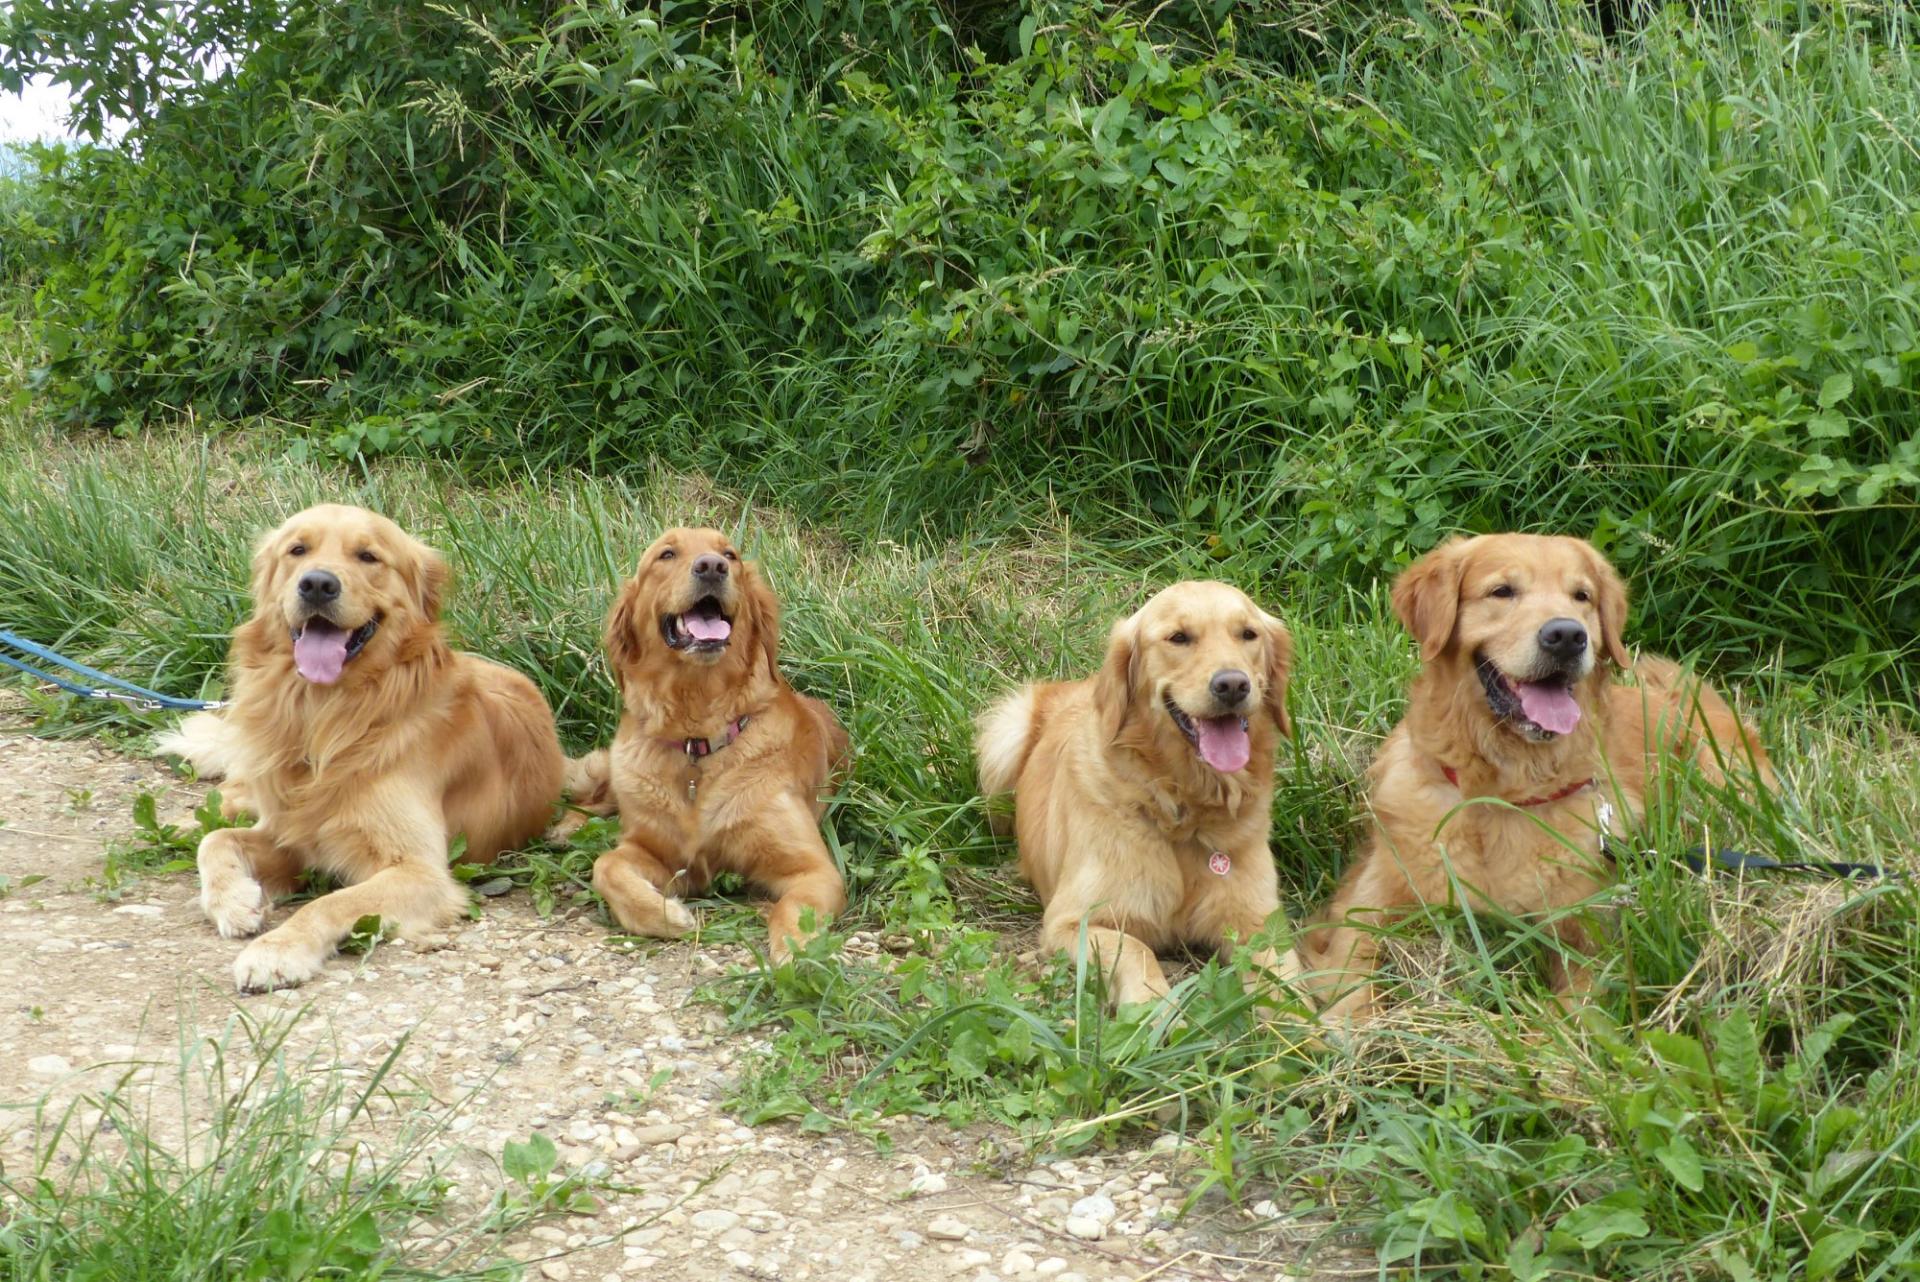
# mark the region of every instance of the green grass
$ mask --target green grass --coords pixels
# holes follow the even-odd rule
[[[342,40],[359,9],[262,38],[251,78],[152,125],[133,184],[113,156],[79,155],[0,193],[0,278],[40,292],[11,303],[30,334],[0,345],[0,621],[142,683],[215,694],[252,536],[315,498],[376,505],[449,552],[457,575],[448,622],[462,643],[534,675],[574,749],[604,741],[617,713],[596,640],[613,587],[660,525],[704,521],[738,531],[784,598],[787,672],[840,710],[860,754],[827,824],[854,906],[790,968],[735,973],[708,995],[771,1042],[738,1087],[743,1116],[874,1132],[885,1115],[1000,1123],[1059,1150],[1135,1142],[1168,1128],[1196,1138],[1212,1192],[1275,1198],[1284,1215],[1428,1278],[1896,1279],[1920,1277],[1920,903],[1920,715],[1915,706],[1920,544],[1915,445],[1920,98],[1910,10],[1876,3],[1676,6],[1606,43],[1580,3],[1111,6],[1033,3],[825,6],[778,0],[713,14],[560,10],[539,30],[483,6],[477,27],[437,9]],[[1295,1010],[1249,1000],[1230,966],[1187,967],[1174,1020],[1107,1017],[1094,974],[1031,954],[1037,911],[974,797],[968,723],[986,697],[1017,680],[1088,672],[1109,621],[1174,577],[1227,577],[1289,620],[1299,641],[1294,744],[1278,775],[1272,844],[1293,919],[1323,902],[1354,841],[1363,766],[1399,713],[1414,658],[1384,604],[1391,569],[1452,531],[1514,527],[1592,536],[1630,577],[1642,640],[1706,668],[1752,712],[1790,790],[1763,805],[1685,779],[1658,803],[1593,915],[1602,988],[1578,1019],[1546,1012],[1541,923],[1435,910],[1387,940],[1394,1014],[1359,1048],[1317,1048]],[[483,873],[547,906],[582,898],[606,824]],[[1853,884],[1790,873],[1703,881],[1682,862],[1699,845],[1883,865],[1906,876]],[[109,734],[136,748],[155,722],[120,709],[43,700],[47,732]],[[704,939],[760,940],[737,900],[704,901]],[[165,868],[196,835],[155,831],[122,863]]]
[[[420,1101],[400,1071],[404,1040],[371,1074],[347,1077],[329,1063],[296,1057],[288,1044],[297,1016],[257,1023],[238,1016],[217,1034],[182,1043],[175,1063],[102,1065],[103,1085],[62,1105],[10,1100],[35,1137],[33,1156],[17,1168],[0,1165],[0,1278],[10,1282],[118,1282],[221,1282],[240,1278],[295,1282],[332,1278],[511,1280],[521,1273],[500,1251],[507,1234],[587,1196],[577,1179],[554,1175],[552,1146],[539,1139],[505,1146],[502,1184],[488,1199],[456,1187],[435,1165],[446,1122],[414,1108]]]
[[[151,33],[146,61],[100,60],[125,38],[90,6],[16,4],[18,24],[53,36],[0,48],[0,69],[45,56],[107,106],[167,83],[167,53],[238,40],[248,72],[137,118],[139,149],[55,155],[0,211],[0,274],[36,284],[34,368],[43,412],[91,429],[237,421],[336,459],[429,454],[507,481],[564,463],[631,478],[666,460],[811,515],[860,546],[1063,525],[1148,563],[1215,562],[1240,583],[1313,594],[1334,580],[1360,590],[1455,529],[1543,528],[1593,535],[1637,581],[1645,636],[1761,669],[1777,661],[1912,700],[1920,613],[1920,459],[1912,432],[1920,338],[1913,214],[1920,197],[1920,77],[1911,7],[1894,3],[1675,5],[1602,41],[1583,0],[1523,0],[1507,5],[1212,0],[1140,5],[1070,0],[578,7],[379,10],[290,0],[272,31],[232,33],[229,10],[137,3],[112,20]]]
[[[786,512],[687,476],[470,485],[437,464],[399,462],[350,472],[288,458],[257,438],[64,440],[16,418],[1,443],[0,538],[17,551],[0,569],[0,617],[125,675],[182,693],[217,692],[222,639],[239,616],[246,549],[253,533],[320,494],[378,505],[448,551],[459,576],[449,617],[462,642],[534,674],[577,748],[607,735],[616,709],[595,641],[616,579],[658,526],[687,519],[736,526],[784,598],[787,671],[847,719],[860,755],[828,825],[855,899],[848,917],[788,969],[748,969],[715,984],[709,997],[772,1041],[738,1088],[742,1116],[872,1132],[885,1115],[1003,1122],[1056,1149],[1131,1142],[1164,1128],[1196,1136],[1210,1164],[1202,1187],[1278,1199],[1288,1216],[1331,1216],[1327,1245],[1366,1243],[1442,1275],[1491,1276],[1783,1277],[1850,1249],[1872,1277],[1910,1277],[1915,1253],[1905,1227],[1920,1210],[1920,1100],[1912,1089],[1920,914],[1908,881],[1849,884],[1791,875],[1705,883],[1679,857],[1704,841],[1778,855],[1881,863],[1911,873],[1920,825],[1920,749],[1901,717],[1860,695],[1770,670],[1748,671],[1736,687],[1790,785],[1792,800],[1758,807],[1688,780],[1655,810],[1620,884],[1593,906],[1602,942],[1603,996],[1576,1022],[1546,1013],[1538,925],[1441,911],[1390,940],[1396,1014],[1357,1052],[1314,1048],[1297,1010],[1248,999],[1232,967],[1194,965],[1176,994],[1181,1020],[1114,1021],[1101,1011],[1097,976],[1031,955],[1036,908],[986,827],[968,759],[969,716],[991,692],[1019,679],[1088,671],[1109,619],[1183,566],[1041,526],[1020,539],[927,539],[854,547]],[[1322,902],[1350,847],[1361,767],[1398,712],[1413,658],[1373,595],[1335,592],[1280,602],[1301,643],[1293,705],[1298,737],[1279,774],[1273,845],[1293,917]],[[611,828],[593,824],[568,845],[524,851],[496,871],[544,905],[589,897],[585,873]],[[734,899],[704,902],[705,938],[760,943],[758,926]],[[152,719],[67,703],[68,729],[114,725],[135,745]],[[193,835],[146,843],[163,864]]]

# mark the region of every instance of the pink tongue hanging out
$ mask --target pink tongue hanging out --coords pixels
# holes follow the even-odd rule
[[[1561,684],[1514,682],[1514,688],[1519,697],[1524,716],[1543,729],[1558,734],[1568,733],[1577,725],[1581,717],[1581,710],[1569,687]]]
[[[316,617],[308,621],[294,642],[293,651],[297,671],[311,682],[330,686],[338,680],[347,658],[347,649],[350,632]]]
[[[1224,773],[1231,773],[1246,766],[1250,758],[1250,743],[1246,727],[1239,716],[1212,718],[1194,718],[1198,750],[1203,759],[1215,769]]]
[[[681,616],[681,625],[691,638],[698,641],[723,641],[730,637],[731,625],[724,617],[717,615],[700,615],[688,613]]]

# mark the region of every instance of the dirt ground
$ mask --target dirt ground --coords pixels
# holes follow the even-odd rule
[[[15,881],[0,902],[0,1166],[14,1167],[34,1149],[34,1104],[59,1105],[105,1086],[134,1062],[161,1076],[178,1064],[182,1037],[219,1036],[237,1008],[258,1019],[300,1011],[287,1051],[324,1058],[353,1074],[374,1072],[403,1036],[409,1039],[395,1070],[437,1108],[447,1165],[480,1201],[498,1186],[501,1145],[539,1131],[559,1145],[563,1170],[588,1170],[624,1191],[605,1193],[599,1211],[541,1224],[508,1248],[544,1279],[812,1279],[882,1282],[919,1275],[964,1279],[1049,1278],[1064,1282],[1312,1277],[1287,1270],[1312,1230],[1271,1226],[1273,1210],[1208,1203],[1181,1220],[1175,1213],[1195,1180],[1194,1161],[1166,1137],[1151,1149],[1061,1160],[1025,1153],[1010,1133],[918,1123],[895,1126],[889,1155],[861,1135],[809,1134],[783,1123],[749,1130],[720,1106],[750,1038],[725,1031],[716,1012],[692,998],[696,984],[746,955],[726,945],[672,945],[638,958],[607,947],[608,931],[583,910],[541,919],[522,893],[492,900],[438,952],[384,945],[364,956],[335,958],[318,981],[291,992],[241,998],[230,989],[236,943],[221,940],[200,914],[193,874],[147,876],[108,893],[100,883],[106,844],[131,833],[130,804],[141,788],[159,793],[161,818],[188,824],[201,789],[179,782],[163,763],[127,757],[98,742],[31,738],[16,705],[0,707],[0,874]]]

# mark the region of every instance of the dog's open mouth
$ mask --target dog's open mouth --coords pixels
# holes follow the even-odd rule
[[[1183,711],[1168,694],[1163,702],[1172,720],[1206,763],[1225,774],[1244,768],[1250,759],[1249,722],[1244,716],[1194,717]]]
[[[1544,681],[1518,681],[1508,677],[1487,659],[1479,659],[1477,669],[1491,710],[1496,718],[1513,722],[1520,731],[1530,737],[1548,738],[1570,732],[1578,725],[1582,714],[1570,681],[1557,678]]]
[[[663,637],[672,649],[711,653],[722,651],[727,647],[731,634],[731,622],[716,597],[709,595],[702,598],[684,613],[663,615],[661,626]]]
[[[370,618],[365,624],[351,630],[319,616],[313,616],[292,632],[294,662],[299,673],[312,683],[327,685],[337,682],[346,663],[359,654],[378,628],[379,617]]]

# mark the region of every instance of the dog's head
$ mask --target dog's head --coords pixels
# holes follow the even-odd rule
[[[1252,718],[1267,718],[1283,735],[1292,732],[1286,706],[1286,688],[1292,660],[1292,640],[1285,626],[1232,586],[1212,581],[1186,581],[1163,589],[1132,616],[1113,625],[1103,666],[1095,681],[1094,696],[1111,739],[1134,720],[1151,727],[1153,718],[1172,728],[1207,765],[1225,774],[1245,768],[1251,756],[1249,732]]]
[[[642,668],[669,666],[746,670],[763,661],[770,676],[777,673],[779,627],[777,602],[753,564],[743,560],[725,534],[710,528],[677,528],[666,531],[644,552],[634,575],[623,584],[607,620],[606,649],[621,679]]]
[[[449,572],[440,555],[382,515],[358,507],[322,504],[297,513],[257,542],[252,564],[252,594],[263,637],[270,647],[285,645],[299,674],[312,684],[332,685],[369,664],[368,655],[389,658],[415,629],[436,623]]]
[[[1483,688],[1488,715],[1528,740],[1543,741],[1572,731],[1582,718],[1582,686],[1606,661],[1623,668],[1632,662],[1622,637],[1628,593],[1619,575],[1600,552],[1582,539],[1499,533],[1451,541],[1416,561],[1395,581],[1391,600],[1400,619],[1419,643],[1423,661],[1430,666],[1470,664]]]

